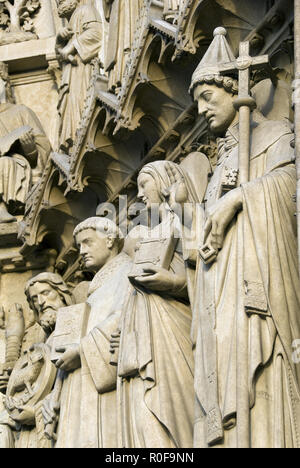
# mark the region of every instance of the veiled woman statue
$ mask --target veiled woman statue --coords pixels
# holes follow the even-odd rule
[[[142,169],[138,177],[139,197],[145,204],[148,211],[157,216],[157,225],[151,228],[138,226],[131,231],[130,236],[134,237],[136,231],[139,240],[136,250],[133,270],[129,276],[134,287],[124,311],[121,323],[121,335],[119,355],[119,382],[118,387],[120,415],[119,443],[121,447],[130,448],[158,447],[170,448],[191,447],[193,442],[194,397],[193,384],[193,356],[190,336],[191,322],[191,310],[188,300],[186,274],[182,253],[182,245],[177,230],[177,217],[170,209],[165,197],[170,183],[170,170],[175,171],[184,178],[182,169],[174,163],[159,161],[147,165]]]

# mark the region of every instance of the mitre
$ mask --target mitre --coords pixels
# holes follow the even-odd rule
[[[200,63],[194,73],[192,79],[190,88],[190,92],[192,92],[196,85],[203,80],[204,77],[211,76],[218,76],[220,73],[219,69],[219,65],[222,65],[226,63],[233,62],[236,60],[232,51],[226,38],[227,33],[226,28],[220,27],[215,29],[214,34],[214,38],[206,53],[203,57]]]

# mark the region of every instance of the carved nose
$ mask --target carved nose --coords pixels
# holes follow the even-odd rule
[[[45,303],[45,298],[44,300],[43,296],[38,296],[38,304],[41,309]]]
[[[83,255],[86,253],[86,248],[83,246],[81,246],[80,249],[80,254]]]
[[[203,115],[205,117],[208,111],[208,110],[207,106],[204,105],[200,103],[198,105],[198,111],[199,115]]]

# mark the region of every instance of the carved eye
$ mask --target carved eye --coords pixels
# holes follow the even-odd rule
[[[207,102],[209,102],[211,99],[212,93],[206,93],[203,95],[203,99]]]

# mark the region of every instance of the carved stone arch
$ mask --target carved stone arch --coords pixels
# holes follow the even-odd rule
[[[91,149],[95,148],[97,144],[95,141],[99,128],[103,135],[107,135],[110,129],[113,125],[114,116],[111,111],[95,100],[87,128],[83,129],[78,141],[74,152],[71,156],[71,162],[69,171],[67,176],[67,180],[68,188],[67,186],[66,194],[70,191],[83,191],[84,187],[82,183],[82,176],[84,168],[84,160],[85,156]]]
[[[117,124],[115,133],[124,127],[131,131],[137,128],[144,117],[148,115],[160,121],[160,124],[166,132],[170,125],[190,103],[188,92],[182,95],[182,89],[188,89],[190,78],[195,67],[194,63],[191,62],[187,64],[187,69],[183,70],[179,65],[172,62],[172,58],[174,51],[174,39],[160,32],[150,30],[141,53],[130,88],[124,87],[120,96],[120,109],[117,115]],[[153,102],[156,105],[151,109]],[[176,73],[172,72],[177,68]],[[164,112],[164,105],[166,108]]]
[[[44,183],[43,187],[40,188],[40,192],[38,210],[34,210],[35,201],[32,208],[32,221],[30,227],[30,232],[31,236],[27,240],[27,246],[35,246],[40,245],[47,234],[52,231],[51,225],[53,224],[53,232],[56,232],[59,225],[58,220],[57,207],[61,207],[65,203],[67,203],[63,193],[60,182],[60,175],[59,171],[56,167],[52,166],[50,170],[47,178]],[[51,221],[55,219],[54,225]],[[54,210],[57,213],[54,215]]]
[[[180,10],[178,18],[178,29],[176,39],[176,45],[177,51],[175,56],[180,56],[183,51],[192,54],[196,54],[200,46],[207,46],[210,42],[215,28],[219,26],[224,26],[228,32],[228,38],[231,46],[236,54],[238,51],[238,45],[240,41],[245,39],[256,27],[261,21],[267,13],[271,3],[267,0],[253,0],[253,2],[247,2],[243,0],[201,0],[197,3],[192,0],[186,0],[183,4]],[[214,14],[210,14],[213,10]]]
[[[117,116],[117,120],[118,122],[115,131],[116,132],[122,127],[132,130],[136,129],[139,125],[139,121],[143,116],[142,109],[139,113],[135,112],[135,102],[141,91],[149,82],[148,69],[151,62],[156,56],[160,57],[163,46],[164,40],[161,34],[150,32],[147,36],[143,45],[140,49],[140,54],[131,63],[127,70],[127,73],[125,77],[125,84],[123,87],[119,97],[119,110]],[[127,81],[128,86],[125,85]]]

